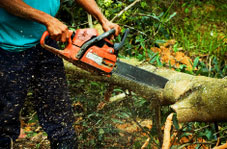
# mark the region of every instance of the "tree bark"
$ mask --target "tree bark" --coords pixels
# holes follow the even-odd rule
[[[153,72],[168,79],[169,80],[166,85],[164,89],[157,88],[150,86],[140,84],[126,79],[118,76],[114,74],[110,77],[93,75],[65,61],[65,68],[68,75],[68,79],[88,79],[97,81],[108,82],[132,91],[141,96],[147,99],[158,100],[160,104],[165,106],[169,105],[177,114],[178,122],[186,122],[199,121],[208,122],[223,121],[227,121],[227,79],[218,79],[201,76],[195,76],[163,68],[157,68],[151,65],[147,64],[141,64],[134,60],[128,60],[126,62],[139,67],[148,71]]]

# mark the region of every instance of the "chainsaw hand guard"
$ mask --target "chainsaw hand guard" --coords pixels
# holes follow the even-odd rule
[[[127,28],[123,35],[122,40],[120,43],[115,43],[114,46],[114,50],[116,51],[114,51],[117,56],[119,51],[122,47],[123,47],[124,43],[129,32],[129,28],[128,30]]]

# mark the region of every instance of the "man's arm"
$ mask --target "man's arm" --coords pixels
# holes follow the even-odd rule
[[[19,17],[35,21],[42,24],[46,26],[48,31],[49,32],[51,37],[56,40],[60,40],[63,42],[65,42],[68,37],[69,39],[69,34],[67,26],[61,22],[57,19],[46,13],[33,8],[25,3],[21,0],[0,0],[0,7],[4,8],[5,10],[14,15]]]
[[[78,3],[89,13],[97,19],[102,25],[104,30],[107,31],[113,28],[115,28],[116,32],[115,31],[115,36],[117,36],[120,32],[120,26],[116,24],[109,21],[103,14],[100,10],[95,1],[96,0],[74,0]]]

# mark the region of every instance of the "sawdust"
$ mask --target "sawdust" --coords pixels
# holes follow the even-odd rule
[[[193,65],[193,60],[188,56],[184,53],[179,51],[175,51],[174,52],[173,47],[176,43],[176,41],[174,40],[169,40],[158,48],[156,47],[152,47],[151,50],[152,51],[155,53],[159,53],[161,62],[167,65],[167,66],[172,65],[170,66],[174,69],[180,68],[181,65],[185,65],[187,70],[191,71],[193,68],[192,63]]]

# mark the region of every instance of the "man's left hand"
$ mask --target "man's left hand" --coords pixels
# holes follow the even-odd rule
[[[114,28],[115,30],[115,36],[118,36],[121,31],[121,29],[119,25],[111,22],[110,21],[106,21],[106,22],[102,24],[102,26],[105,32],[109,31],[109,30]]]

